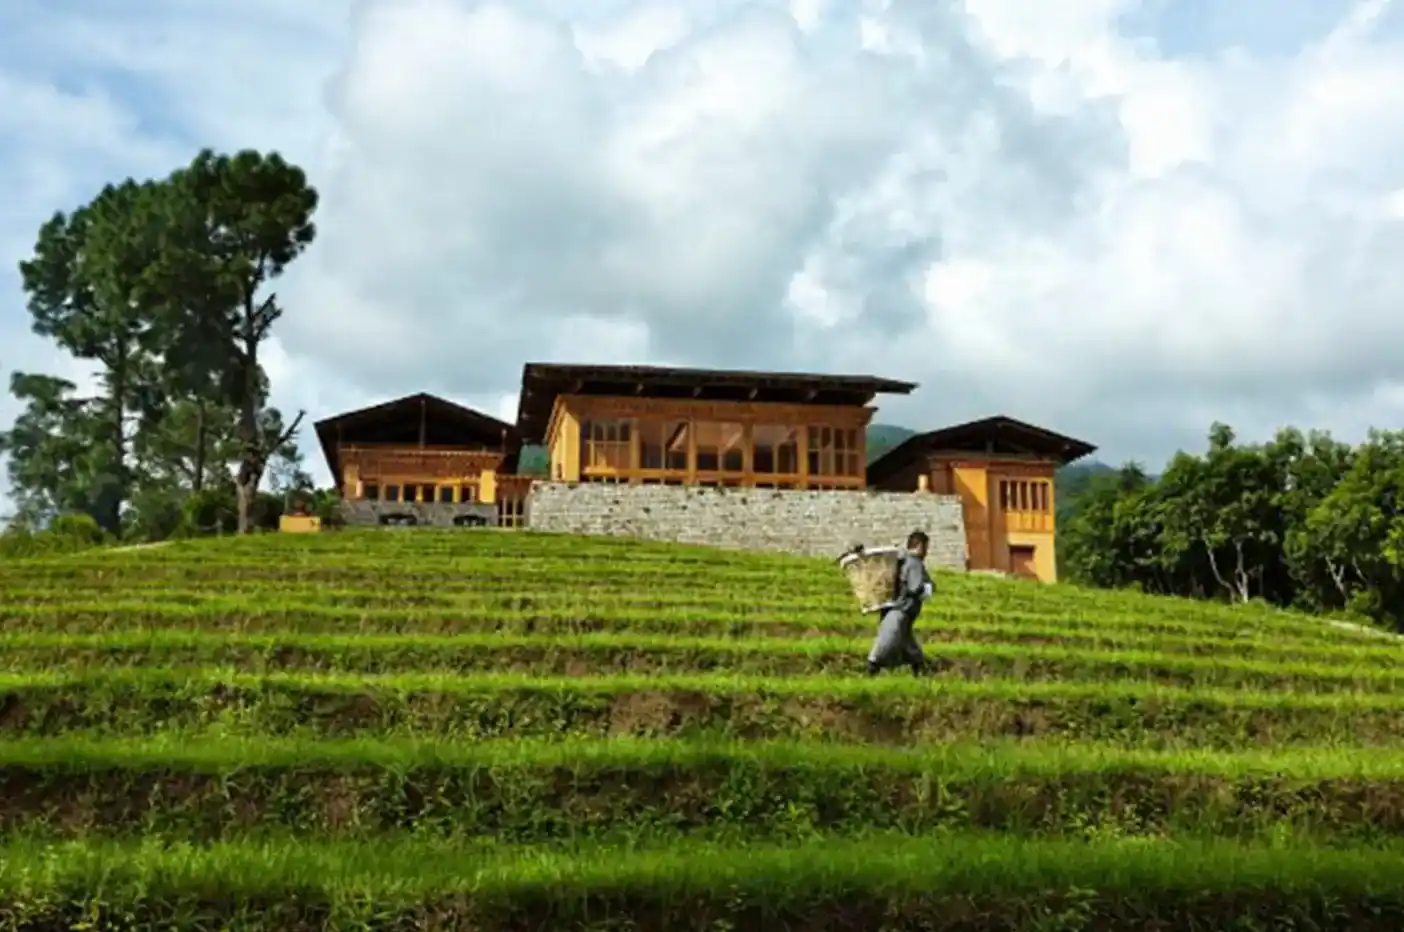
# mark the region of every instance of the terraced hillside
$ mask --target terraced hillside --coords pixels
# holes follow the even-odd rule
[[[813,930],[1404,929],[1404,671],[1397,646],[1290,614],[947,576],[919,628],[943,669],[932,679],[859,676],[873,621],[859,616],[831,563],[510,533],[413,531],[253,538],[0,565],[0,914],[5,928]]]

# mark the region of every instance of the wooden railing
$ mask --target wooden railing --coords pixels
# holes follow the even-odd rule
[[[1004,513],[1004,526],[1006,531],[1039,533],[1040,532],[1054,532],[1054,514],[1045,512],[1031,512],[1012,511]]]
[[[363,480],[389,477],[420,478],[427,480],[465,478],[498,466],[505,455],[500,451],[424,447],[343,445],[337,449],[344,473],[353,468]]]
[[[527,518],[527,502],[534,479],[528,476],[508,475],[498,475],[496,495],[497,500],[498,522],[500,527],[514,528],[526,526]]]

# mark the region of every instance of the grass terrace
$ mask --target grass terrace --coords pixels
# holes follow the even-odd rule
[[[1396,643],[1290,613],[944,574],[917,631],[940,669],[932,679],[860,676],[874,621],[861,615],[831,562],[525,533],[413,530],[196,542],[0,563],[0,918],[3,928],[771,930],[1390,930],[1404,929],[1404,668]]]

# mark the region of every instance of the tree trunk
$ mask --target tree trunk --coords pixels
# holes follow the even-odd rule
[[[1201,536],[1201,542],[1206,550],[1207,557],[1211,571],[1218,584],[1226,590],[1232,602],[1234,592],[1234,587],[1223,575],[1220,569],[1214,549],[1205,536]]]
[[[197,399],[196,417],[195,445],[192,484],[192,492],[197,495],[202,492],[205,467],[207,440],[205,400],[202,398]]]
[[[240,420],[240,462],[237,479],[238,503],[237,529],[240,535],[247,534],[251,524],[251,509],[264,466],[261,439],[258,428],[258,338],[256,332],[251,289],[246,299],[246,311],[244,324],[244,365]]]
[[[1251,595],[1251,574],[1247,571],[1243,543],[1235,540],[1236,564],[1234,579],[1239,602],[1247,603]]]
[[[248,533],[251,528],[252,507],[256,497],[258,482],[257,474],[248,472],[245,466],[241,465],[236,483],[237,503],[238,507],[237,522],[237,533],[241,535]]]
[[[126,473],[125,396],[127,385],[127,360],[125,354],[119,350],[113,359],[109,374],[111,390],[111,439],[113,491],[108,500],[103,522],[107,530],[115,536],[120,535],[121,512],[127,493]]]

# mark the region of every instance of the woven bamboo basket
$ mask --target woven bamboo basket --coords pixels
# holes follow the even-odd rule
[[[895,589],[897,572],[902,551],[896,547],[881,547],[877,548],[857,548],[839,558],[838,562],[850,585],[862,611],[866,613],[891,600]]]

